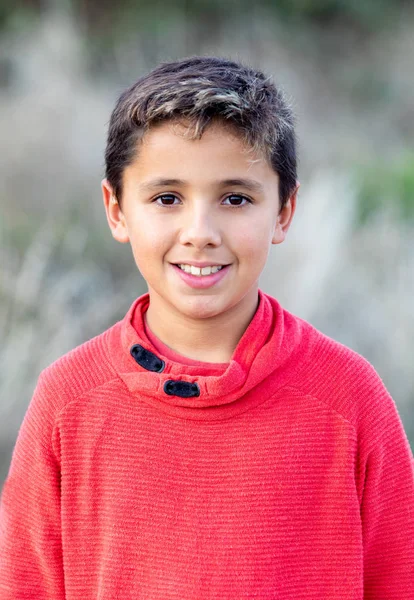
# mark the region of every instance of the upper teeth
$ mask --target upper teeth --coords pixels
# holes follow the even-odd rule
[[[180,264],[179,267],[186,272],[196,276],[209,275],[218,271],[223,267],[221,266],[210,266],[204,267],[202,268],[191,265],[184,264]]]

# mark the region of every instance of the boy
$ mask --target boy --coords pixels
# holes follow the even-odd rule
[[[0,599],[91,599],[199,600],[208,599],[407,600],[414,597],[414,493],[413,456],[394,402],[367,360],[321,333],[257,288],[270,246],[283,242],[295,212],[297,191],[295,144],[292,116],[280,93],[262,73],[226,59],[197,57],[160,65],[121,95],[110,120],[102,194],[109,226],[116,241],[130,243],[136,263],[148,285],[148,293],[136,299],[123,320],[56,361],[42,373],[18,437],[1,504]]]

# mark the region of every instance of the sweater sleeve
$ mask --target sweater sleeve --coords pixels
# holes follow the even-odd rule
[[[45,378],[41,375],[20,429],[13,453],[9,472],[3,487],[0,504],[0,596],[2,600],[32,599],[41,600],[63,600],[65,596],[64,584],[60,522],[60,471],[58,457],[58,440],[53,440],[54,431],[53,412]]]
[[[371,440],[365,462],[365,477],[361,507],[364,553],[364,600],[396,600],[414,598],[414,462],[412,452],[395,403],[379,379],[376,391],[378,400],[376,416],[370,418]]]

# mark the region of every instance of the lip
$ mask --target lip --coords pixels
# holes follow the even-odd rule
[[[225,266],[229,265],[225,263],[207,262],[187,261],[177,261],[174,263],[170,263],[174,265],[181,264],[193,266],[201,268],[209,266]]]
[[[225,265],[222,269],[215,273],[209,274],[211,275],[198,276],[187,273],[174,264],[170,264],[179,277],[188,285],[193,288],[200,289],[205,289],[211,287],[215,285],[223,279],[227,274],[231,265]],[[192,264],[195,266],[201,266],[201,264],[187,263],[178,263],[181,264]],[[204,263],[204,266],[213,266],[213,263]]]

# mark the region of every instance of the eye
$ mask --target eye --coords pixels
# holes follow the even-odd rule
[[[171,206],[175,205],[174,200],[180,200],[173,194],[163,194],[154,199],[154,202],[160,206]]]
[[[250,203],[252,205],[252,201],[247,197],[242,195],[236,194],[231,194],[224,199],[224,202],[228,200],[229,202],[228,206],[240,207],[245,206]]]
[[[229,201],[228,206],[238,207],[242,207],[248,204],[252,204],[252,201],[247,197],[242,195],[236,194],[232,194],[226,197],[223,202]],[[174,194],[162,194],[154,199],[155,204],[162,206],[173,206],[180,202],[179,198]],[[179,202],[175,202],[176,199]]]

